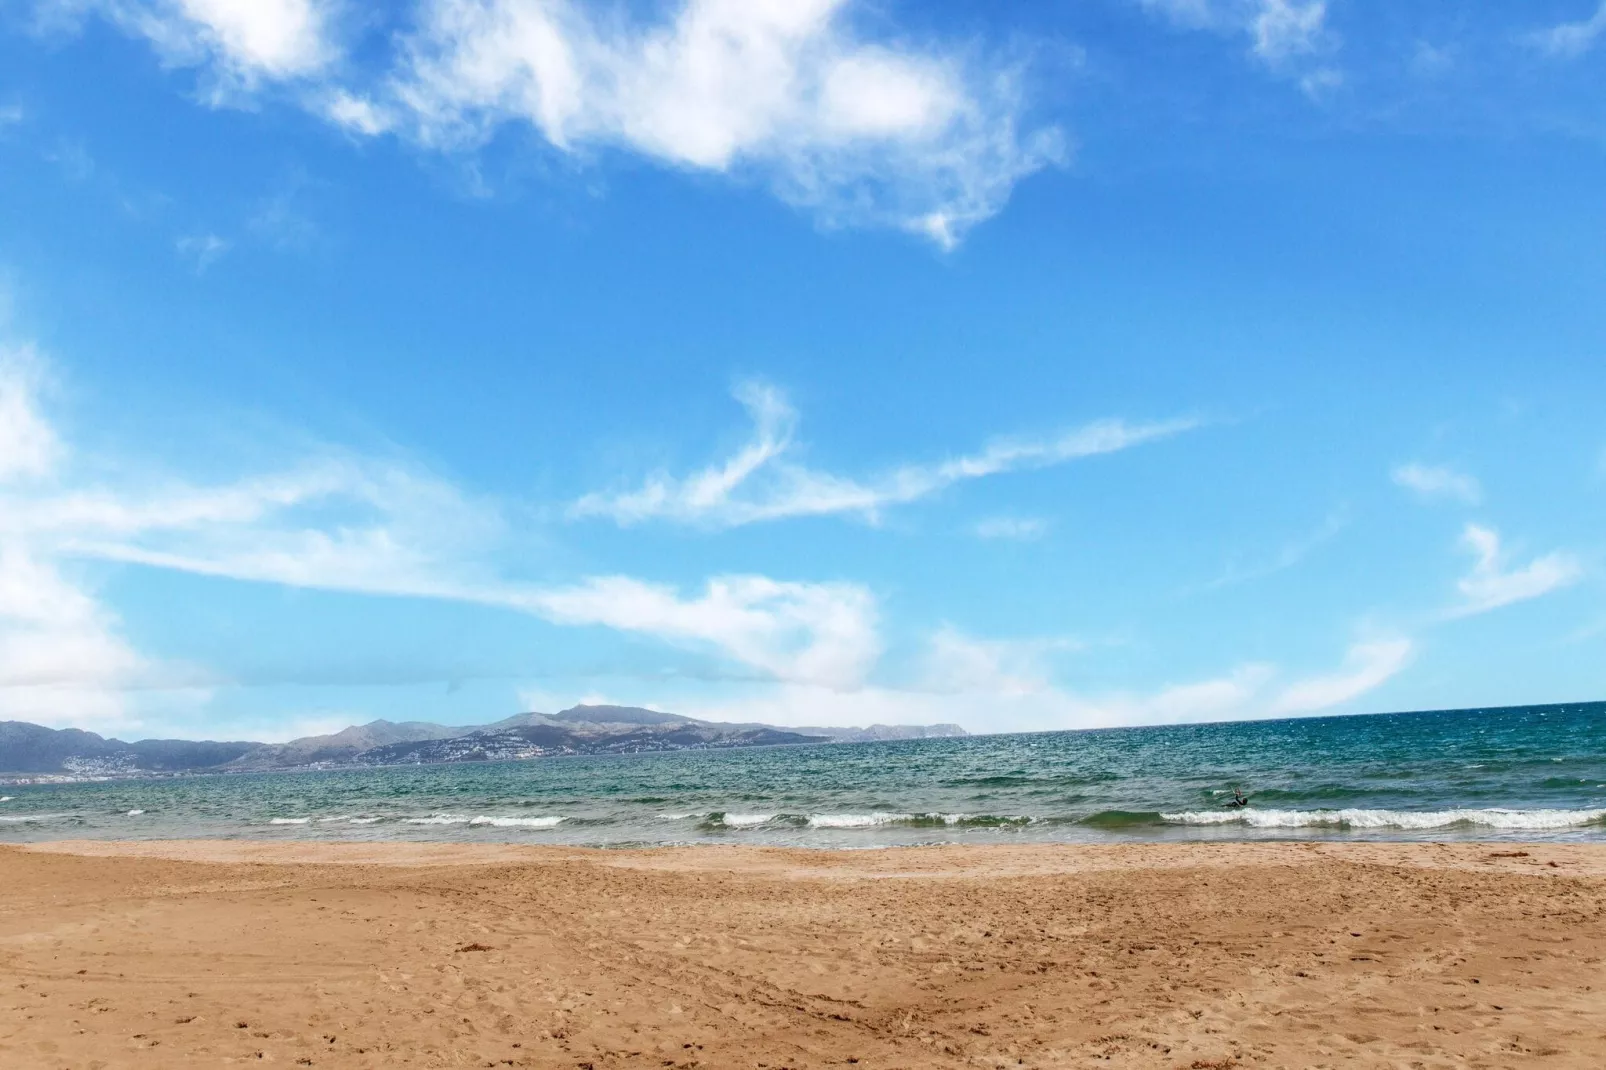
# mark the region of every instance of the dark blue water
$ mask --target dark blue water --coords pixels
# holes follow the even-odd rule
[[[1559,706],[995,736],[963,739],[538,760],[527,762],[0,787],[0,840],[203,837],[518,841],[602,845],[719,842],[847,847],[958,841],[1262,838],[1606,839],[1606,702]],[[1225,808],[1234,787],[1251,795],[1247,809]]]

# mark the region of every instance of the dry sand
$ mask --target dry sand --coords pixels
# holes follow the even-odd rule
[[[246,1063],[332,1067],[923,1067],[1606,1067],[1606,845],[1294,844],[960,847],[828,853],[719,847],[606,852],[534,847],[193,843],[81,843],[0,849],[0,1068],[187,1067]]]

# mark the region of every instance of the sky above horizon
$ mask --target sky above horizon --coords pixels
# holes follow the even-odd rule
[[[966,0],[398,0],[0,0],[0,717],[121,735],[285,739],[379,718],[467,724],[598,700],[788,725],[956,722],[975,732],[1587,700],[1606,696],[1606,2],[1555,0],[1496,6],[1372,0],[1066,0],[1021,6]]]

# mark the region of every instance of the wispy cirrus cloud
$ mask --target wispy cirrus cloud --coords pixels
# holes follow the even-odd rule
[[[1562,23],[1532,32],[1525,38],[1530,45],[1545,54],[1558,59],[1575,59],[1592,50],[1606,32],[1606,0],[1602,1],[1592,14],[1584,19]]]
[[[1469,523],[1463,531],[1461,544],[1474,555],[1476,560],[1470,572],[1457,583],[1463,601],[1449,610],[1446,615],[1453,618],[1475,615],[1508,605],[1537,598],[1572,585],[1583,577],[1583,567],[1576,557],[1564,551],[1556,551],[1534,559],[1522,566],[1508,567],[1499,534],[1491,528]]]
[[[331,450],[279,472],[206,486],[122,469],[114,489],[79,476],[61,435],[40,406],[43,364],[19,350],[0,366],[0,692],[0,710],[39,712],[55,702],[50,718],[106,723],[127,708],[126,692],[152,689],[171,670],[141,655],[120,636],[115,615],[69,577],[66,562],[108,561],[241,581],[367,595],[447,600],[523,612],[558,625],[603,627],[713,654],[756,676],[836,689],[858,687],[881,654],[876,598],[858,584],[785,581],[749,574],[715,576],[694,592],[627,576],[597,576],[563,584],[536,584],[510,579],[495,567],[509,531],[500,503],[467,494],[451,482],[401,462]]]
[[[1265,578],[1295,567],[1320,547],[1331,541],[1349,522],[1347,509],[1339,509],[1328,515],[1319,526],[1300,537],[1284,543],[1275,553],[1258,561],[1234,561],[1212,580],[1186,589],[1185,594],[1214,591]]]
[[[1392,482],[1426,500],[1455,500],[1472,506],[1480,503],[1483,496],[1482,486],[1476,478],[1446,466],[1436,466],[1413,462],[1396,466],[1391,473]]]
[[[1410,661],[1415,651],[1415,642],[1403,636],[1361,642],[1352,646],[1346,656],[1344,666],[1335,673],[1310,677],[1286,686],[1272,701],[1270,711],[1278,716],[1315,713],[1342,705],[1376,688],[1400,672]]]
[[[722,528],[806,516],[855,515],[874,523],[887,509],[924,499],[956,484],[1016,470],[1046,467],[1129,448],[1197,428],[1199,421],[1189,418],[1135,424],[1111,418],[1047,437],[998,439],[977,452],[933,463],[902,465],[874,477],[856,478],[818,471],[794,460],[798,416],[781,391],[765,383],[745,383],[735,393],[755,424],[751,438],[729,457],[683,477],[655,473],[636,489],[586,494],[569,508],[572,518],[603,517],[625,525],[657,520]]]

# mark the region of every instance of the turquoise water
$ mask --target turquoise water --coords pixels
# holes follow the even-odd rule
[[[1606,702],[1577,705],[979,737],[901,742],[538,760],[526,762],[0,787],[0,841],[88,838],[244,837],[262,839],[511,841],[606,845],[706,842],[799,845],[839,848],[942,842],[1097,841],[1136,839],[1365,838],[1606,839]],[[1224,808],[1233,787],[1251,794],[1246,810]]]

